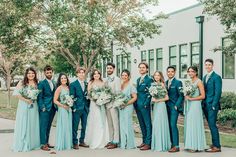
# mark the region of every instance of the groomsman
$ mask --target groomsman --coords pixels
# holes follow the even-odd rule
[[[212,144],[210,148],[205,151],[207,152],[221,152],[221,148],[219,136],[219,132],[216,123],[218,111],[221,109],[220,105],[220,101],[222,90],[222,80],[220,76],[213,71],[213,69],[214,63],[212,59],[206,59],[205,62],[205,68],[207,72],[203,79],[205,90],[206,96],[204,101],[203,102],[203,110],[209,126],[211,133],[212,140]]]
[[[40,123],[40,137],[41,149],[45,151],[50,151],[49,147],[50,148],[54,148],[53,146],[49,145],[48,140],[49,142],[49,137],[51,126],[56,110],[53,103],[53,98],[55,90],[55,83],[52,79],[53,75],[53,69],[51,66],[47,65],[44,69],[44,74],[46,78],[38,84],[38,89],[41,90],[41,91],[38,96],[39,117]]]
[[[74,104],[72,108],[72,124],[73,144],[73,148],[75,149],[79,149],[79,146],[84,147],[87,148],[89,147],[84,141],[86,129],[87,119],[88,114],[89,110],[89,101],[87,98],[87,83],[85,80],[85,68],[81,67],[78,67],[76,70],[77,78],[78,79],[70,84],[70,95],[72,95],[73,96],[75,100]],[[82,127],[80,136],[79,141],[79,145],[78,144],[78,129],[80,121],[81,121],[81,125]]]
[[[139,72],[141,76],[137,79],[137,100],[134,105],[137,115],[140,126],[142,133],[142,144],[137,147],[141,149],[139,150],[149,150],[151,145],[152,132],[151,115],[151,107],[150,103],[151,101],[151,97],[149,93],[148,89],[153,81],[153,79],[147,74],[148,72],[148,64],[144,62],[141,62],[138,67],[139,67]]]
[[[106,145],[107,149],[114,149],[118,147],[119,141],[119,120],[118,109],[112,107],[112,103],[107,105],[106,106],[106,111],[108,123],[109,131],[109,140],[110,142]],[[113,93],[116,93],[121,92],[120,86],[121,88],[120,77],[119,79],[116,75],[115,77],[115,64],[113,63],[107,63],[106,67],[107,73],[108,76],[106,80],[106,84],[112,89]]]
[[[171,148],[169,151],[170,153],[179,152],[179,134],[177,126],[177,124],[179,113],[180,112],[183,110],[182,105],[184,98],[183,94],[180,91],[181,86],[182,88],[182,83],[181,81],[176,79],[175,76],[176,72],[176,68],[174,66],[170,66],[167,68],[167,72],[168,80],[166,81],[166,85],[168,93],[169,99],[166,103],[167,105],[167,109],[169,122],[171,141]]]

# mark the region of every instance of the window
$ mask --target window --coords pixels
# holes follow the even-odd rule
[[[173,46],[169,47],[169,65],[175,66],[176,68],[177,59],[177,55],[176,46]]]
[[[163,60],[163,53],[162,55],[163,51],[162,48],[158,48],[157,50],[156,48],[156,68],[158,71],[162,71],[163,69],[163,62],[162,64]]]
[[[187,78],[187,70],[188,66],[187,62],[188,58],[187,51],[187,44],[182,44],[184,45],[180,45],[179,50],[179,54],[180,58],[179,62],[180,64],[178,65],[180,65],[179,69],[180,67],[179,73],[180,71],[180,78]]]
[[[116,55],[116,67],[117,71],[116,69],[117,76],[121,76],[120,75],[123,69],[129,69],[127,70],[131,71],[131,53],[126,53],[124,54]]]
[[[155,69],[154,55],[154,50],[152,49],[153,50],[149,50],[149,75],[152,75],[154,73]]]
[[[141,51],[141,62],[146,62],[147,60],[147,52],[145,51]]]
[[[232,56],[232,55],[225,54],[223,51],[222,56],[222,70],[223,78],[226,79],[234,79],[235,77],[235,55]],[[229,46],[230,42],[230,39],[228,38],[223,38],[222,41],[222,46],[223,48]]]
[[[191,65],[196,65],[199,69],[199,43],[197,42],[195,43],[191,43]]]

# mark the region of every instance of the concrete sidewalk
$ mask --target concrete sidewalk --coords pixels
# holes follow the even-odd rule
[[[236,149],[226,148],[222,148],[222,152],[220,153],[214,153],[214,154],[202,152],[200,153],[190,153],[183,151],[184,150],[182,148],[180,152],[173,154],[171,154],[167,152],[157,152],[147,151],[143,152],[138,150],[139,149],[127,150],[123,150],[119,149],[111,150],[104,149],[98,150],[94,150],[87,148],[81,148],[78,150],[60,151],[55,154],[50,154],[50,152],[47,152],[39,150],[35,150],[30,152],[20,153],[15,153],[11,151],[11,147],[13,139],[13,133],[2,133],[5,131],[1,131],[2,130],[10,130],[14,129],[14,121],[10,120],[2,119],[0,118],[0,155],[2,157],[47,157],[49,156],[66,157],[117,157],[169,157],[175,156],[182,157],[200,157],[198,156],[207,157],[232,157],[236,155]],[[54,145],[55,139],[55,129],[53,126],[50,139],[50,144]],[[137,143],[140,143],[140,139],[136,138]],[[183,148],[183,145],[181,145],[182,147]]]

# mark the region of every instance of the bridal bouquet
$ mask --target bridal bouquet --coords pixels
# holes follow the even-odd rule
[[[163,87],[161,83],[152,83],[150,89],[149,87],[149,92],[152,97],[157,99],[161,99],[165,97],[167,93],[167,91],[165,87]]]
[[[183,87],[180,87],[180,92],[184,94],[184,96],[192,96],[195,92],[197,88],[191,81],[192,80],[186,80],[185,82],[184,80],[184,84]]]
[[[120,93],[116,95],[114,99],[113,108],[118,107],[116,108],[124,109],[126,106],[129,100],[129,99],[124,93]]]
[[[61,99],[61,103],[62,103],[70,107],[73,107],[74,101],[75,101],[77,100],[73,97],[75,96],[71,96],[67,94],[63,94],[65,95],[62,95]]]
[[[27,99],[29,99],[33,101],[33,103],[37,100],[38,95],[41,91],[32,86],[26,86],[28,87],[21,88],[19,91],[19,92],[21,95],[23,97]],[[34,104],[30,104],[29,108],[31,108],[34,106],[32,105]]]
[[[89,94],[89,98],[94,101],[95,101],[97,105],[101,106],[111,102],[113,97],[113,94],[111,88],[107,86],[103,87],[95,87],[90,90]]]
[[[97,100],[96,99],[96,104],[100,106],[105,105],[111,102],[112,102],[113,98],[113,94],[111,88],[107,86],[103,87],[99,93],[98,92],[99,96]]]

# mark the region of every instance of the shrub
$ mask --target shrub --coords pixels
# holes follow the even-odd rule
[[[230,124],[231,122],[231,127],[236,128],[236,110],[235,110],[231,108],[229,109],[225,109],[221,111],[218,115],[218,122],[222,125]]]
[[[220,101],[222,110],[226,109],[230,109],[231,108],[235,110],[236,110],[236,94],[233,92],[223,92],[221,98],[221,100]]]

